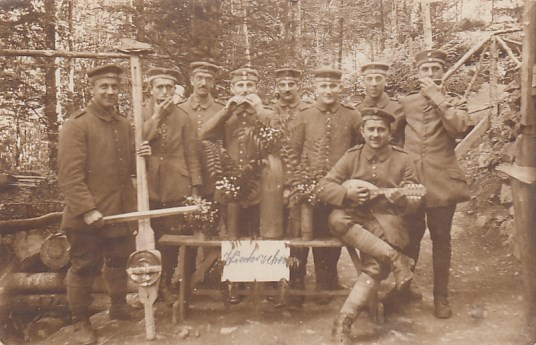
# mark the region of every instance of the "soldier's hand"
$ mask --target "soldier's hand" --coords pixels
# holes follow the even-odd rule
[[[245,97],[246,98],[246,102],[254,109],[256,113],[260,113],[263,109],[263,105],[261,100],[260,97],[256,94],[250,94]]]
[[[431,98],[435,95],[441,93],[442,89],[442,83],[439,79],[439,85],[437,85],[435,81],[431,78],[425,77],[426,78],[421,78],[419,79],[421,90],[421,94],[425,96],[426,97]]]
[[[167,116],[171,112],[174,105],[173,101],[173,97],[169,97],[160,103],[155,102],[153,110],[153,117],[156,121],[160,121]]]
[[[360,205],[364,204],[368,199],[369,201],[370,194],[370,190],[369,192],[368,188],[362,187],[351,187],[353,188],[348,188],[346,192],[345,199],[349,202],[354,205]]]
[[[398,190],[396,190],[390,193],[386,193],[385,196],[390,203],[396,206],[403,207],[407,204],[407,199],[405,195]]]
[[[230,117],[235,111],[240,104],[244,103],[244,97],[242,96],[232,96],[227,102],[225,106],[225,111],[227,115],[227,117]]]
[[[150,146],[148,141],[143,141],[136,151],[137,155],[142,156],[149,156],[153,153],[152,152],[151,146]]]
[[[104,221],[103,216],[101,212],[95,209],[87,212],[83,215],[84,221],[87,225],[93,225],[97,227],[101,227],[104,225]]]

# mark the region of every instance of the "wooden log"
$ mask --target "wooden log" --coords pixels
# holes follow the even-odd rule
[[[16,295],[0,299],[0,310],[9,310],[15,313],[21,313],[49,311],[57,311],[68,312],[68,302],[65,294],[31,294],[27,295]],[[90,306],[90,312],[94,313],[105,310],[109,308],[109,297],[105,294],[92,294],[93,302]]]
[[[61,222],[62,212],[55,212],[34,218],[0,221],[0,235],[5,234],[14,233],[20,231],[30,230],[56,224]],[[171,215],[194,212],[199,210],[199,206],[195,205],[191,206],[185,206],[154,210],[143,211],[139,211],[122,214],[107,216],[104,217],[105,224],[109,224],[140,220],[147,220],[151,218],[168,216]]]
[[[477,79],[480,72],[485,54],[489,48],[489,44],[484,47],[484,48],[480,55],[476,70],[469,84],[468,85],[464,94],[464,98],[467,98],[469,95],[473,86]]]
[[[510,48],[506,45],[505,41],[499,36],[495,36],[496,40],[499,45],[508,55],[517,66],[519,68],[521,67],[521,63]]]
[[[27,294],[66,293],[65,281],[64,283],[66,273],[45,272],[35,273],[7,273],[3,282],[5,290],[18,294]],[[106,293],[106,288],[105,283],[102,277],[97,277],[91,290],[96,293]],[[137,286],[133,283],[129,281],[128,284],[128,292],[137,292]]]
[[[490,123],[489,119],[489,115],[485,115],[480,121],[466,137],[456,146],[455,151],[456,155],[458,159],[462,157],[469,149],[474,142],[479,138],[488,130]]]
[[[491,33],[486,37],[484,38],[462,56],[444,75],[443,80],[447,79],[460,67],[475,53],[480,49],[481,49],[483,45],[487,43],[493,35],[496,35],[506,33],[521,31],[521,28],[512,28],[503,30],[495,31]]]
[[[1,235],[39,228],[56,224],[60,222],[62,216],[62,212],[53,212],[48,214],[38,217],[26,219],[18,219],[12,220],[0,221],[0,235]]]
[[[508,43],[510,43],[516,45],[520,47],[522,46],[522,42],[521,42],[511,39],[504,37],[502,37],[502,40]]]

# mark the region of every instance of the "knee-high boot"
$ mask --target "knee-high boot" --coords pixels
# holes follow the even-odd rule
[[[141,311],[133,308],[126,303],[127,287],[127,283],[128,277],[125,269],[117,267],[105,267],[103,270],[103,275],[111,300],[111,304],[109,312],[109,318],[113,320],[115,319],[122,320],[140,320],[143,316]]]
[[[353,322],[364,308],[368,306],[369,300],[375,289],[376,284],[373,278],[364,273],[361,273],[349,294],[333,324],[332,333],[332,342],[338,344],[351,345],[352,341],[350,337],[351,327]]]
[[[72,320],[74,324],[73,337],[73,341],[78,344],[88,345],[97,343],[97,337],[91,326],[89,319],[89,307],[92,302],[91,291],[95,276],[80,276],[69,269],[66,278],[67,298],[71,314]]]
[[[393,272],[397,288],[400,289],[409,284],[413,277],[413,273],[411,269],[412,265],[412,260],[408,257],[402,254],[387,243],[362,227],[361,225],[356,224],[349,229],[344,235],[339,235],[342,240],[347,244],[352,246],[364,253],[373,257],[389,266]]]

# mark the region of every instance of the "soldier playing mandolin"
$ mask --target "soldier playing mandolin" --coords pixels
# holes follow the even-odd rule
[[[408,284],[412,280],[411,259],[401,254],[400,250],[408,244],[408,230],[402,215],[417,210],[420,198],[424,193],[424,187],[419,187],[414,166],[408,154],[397,147],[389,145],[391,130],[391,124],[395,119],[391,113],[379,108],[362,109],[363,124],[360,130],[366,144],[353,147],[340,159],[328,174],[321,180],[317,191],[319,199],[337,208],[329,215],[330,230],[348,245],[360,250],[363,263],[362,271],[334,322],[332,331],[333,341],[339,344],[351,344],[350,334],[351,326],[361,310],[369,306],[369,300],[377,301],[377,291],[381,280],[385,279],[392,270],[396,284],[399,289]],[[383,307],[377,303],[372,311],[375,317],[382,319]]]

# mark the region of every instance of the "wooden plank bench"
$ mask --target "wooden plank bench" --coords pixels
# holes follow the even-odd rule
[[[196,284],[203,280],[205,273],[220,256],[220,251],[210,251],[196,268],[195,272],[189,278],[185,272],[185,268],[188,267],[186,252],[186,247],[217,248],[221,247],[221,241],[230,241],[226,238],[215,238],[204,240],[193,236],[164,234],[158,241],[159,245],[179,247],[179,259],[178,272],[181,278],[179,285],[179,296],[177,301],[173,304],[172,317],[174,323],[184,320],[186,316],[187,306],[191,295],[218,295],[222,292],[218,290],[200,289],[195,289]],[[359,258],[355,248],[345,245],[342,241],[334,237],[333,238],[306,240],[300,238],[290,239],[284,239],[281,241],[287,241],[289,247],[300,248],[313,248],[318,247],[329,248],[346,247],[358,274],[361,267]],[[314,291],[291,289],[284,292],[289,295],[317,296],[336,295],[348,295],[348,290],[318,291]],[[266,290],[258,287],[263,284],[254,283],[254,291],[239,290],[238,295],[249,296],[253,295],[274,296],[281,294],[276,290]],[[250,238],[243,238],[242,241],[250,241]]]

